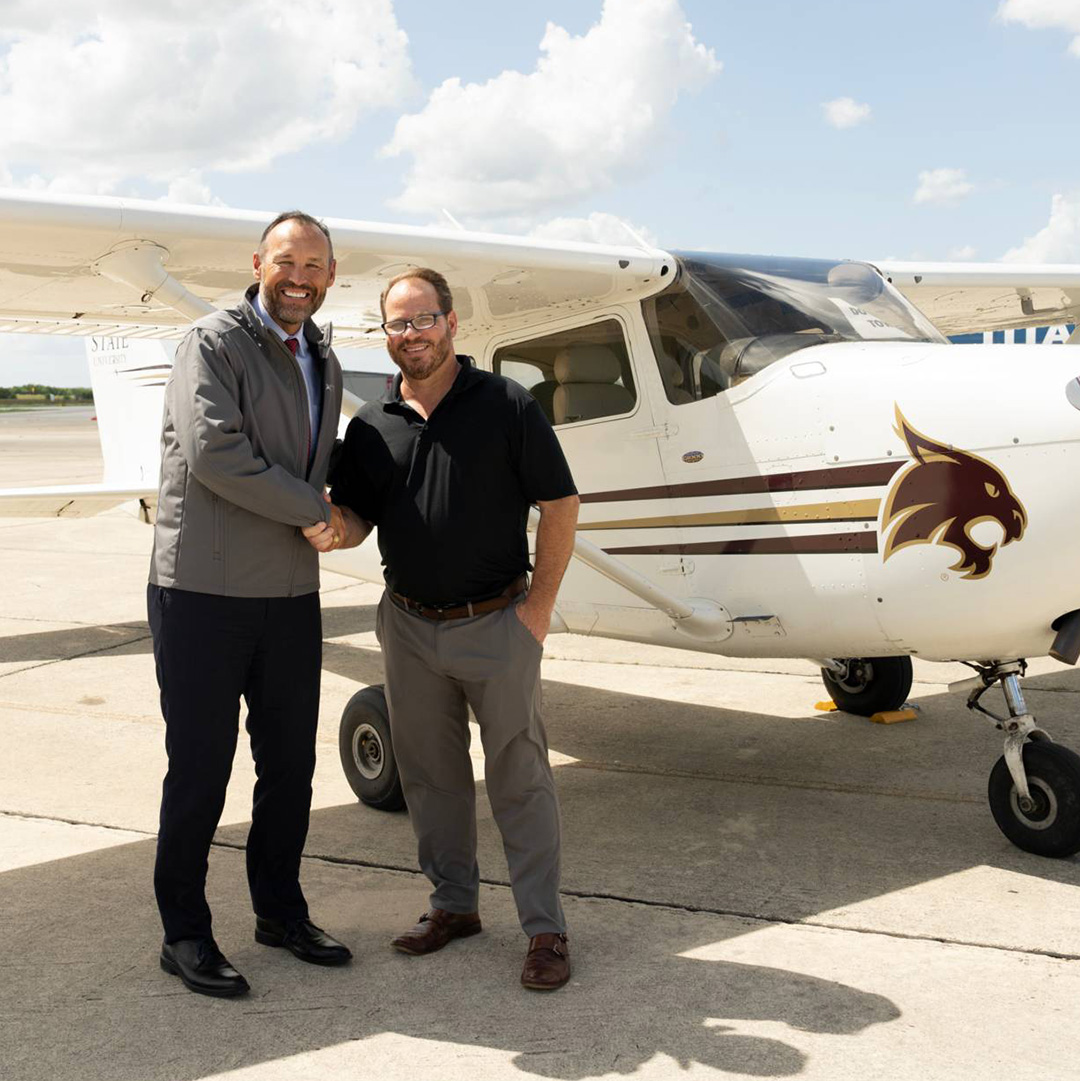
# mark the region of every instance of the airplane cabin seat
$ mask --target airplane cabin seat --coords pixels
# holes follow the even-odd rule
[[[633,394],[625,387],[617,383],[622,373],[622,366],[614,350],[605,345],[573,345],[561,350],[555,357],[554,369],[557,383],[553,401],[555,425],[625,413],[632,409],[635,401]]]
[[[685,378],[682,368],[675,359],[666,354],[657,353],[657,358],[663,383],[668,399],[674,404],[685,404],[695,400],[693,395],[684,386]]]

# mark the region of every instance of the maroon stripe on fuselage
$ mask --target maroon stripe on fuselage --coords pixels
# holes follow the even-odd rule
[[[590,503],[747,494],[784,491],[809,491],[884,485],[904,463],[897,461],[870,464],[758,475],[583,494],[580,498],[582,503]]]
[[[708,541],[640,546],[612,547],[603,550],[611,555],[738,555],[843,554],[879,551],[876,531],[857,532],[741,539],[724,541]]]

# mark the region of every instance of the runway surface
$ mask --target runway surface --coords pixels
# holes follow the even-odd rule
[[[338,764],[337,729],[342,707],[359,687],[382,680],[372,621],[379,588],[324,573],[325,658],[314,808],[303,874],[315,921],[353,946],[357,963],[343,970],[318,970],[254,943],[242,864],[253,777],[249,755],[240,751],[211,863],[210,892],[219,944],[254,986],[247,1000],[219,1001],[191,995],[156,966],[160,931],[149,886],[164,749],[143,599],[151,530],[119,511],[87,520],[0,520],[0,1062],[3,1081],[391,1078],[708,1078],[913,1079],[1080,1078],[1071,1040],[1080,1017],[1080,860],[1048,861],[1015,850],[996,829],[985,801],[986,778],[1001,749],[1000,736],[944,690],[965,668],[916,664],[917,721],[887,727],[813,707],[826,695],[810,662],[745,661],[568,636],[549,637],[544,668],[545,711],[565,821],[564,881],[575,976],[561,993],[539,997],[517,985],[525,941],[516,923],[500,844],[480,785],[480,845],[485,933],[425,959],[394,954],[387,941],[426,908],[427,884],[418,874],[407,816],[370,811],[355,801]],[[89,410],[0,415],[0,486],[100,480],[100,458]],[[1080,748],[1080,675],[1043,660],[1024,683],[1031,709],[1058,741]]]

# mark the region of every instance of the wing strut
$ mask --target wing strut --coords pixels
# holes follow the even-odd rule
[[[140,294],[142,303],[148,303],[152,298],[194,320],[216,310],[213,305],[193,294],[171,276],[164,268],[163,264],[169,253],[165,248],[148,241],[137,241],[111,251],[90,266],[93,272],[114,281],[130,286]]]

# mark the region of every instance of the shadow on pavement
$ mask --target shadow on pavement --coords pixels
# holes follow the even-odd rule
[[[759,1076],[791,1076],[805,1068],[804,1052],[783,1039],[740,1033],[730,1022],[776,1021],[808,1032],[849,1035],[900,1016],[895,1004],[875,994],[786,969],[678,956],[758,926],[725,913],[791,922],[987,865],[1051,883],[1080,885],[1080,860],[1046,861],[1014,849],[996,830],[985,804],[986,775],[1000,751],[1000,737],[947,694],[924,697],[918,722],[885,727],[841,715],[812,713],[819,686],[805,679],[807,714],[792,718],[722,706],[729,673],[715,672],[717,705],[690,704],[558,681],[543,685],[551,747],[574,760],[556,768],[565,826],[564,883],[575,951],[575,982],[557,995],[539,999],[516,986],[523,944],[506,889],[484,887],[485,934],[427,959],[402,958],[385,946],[426,905],[427,883],[416,874],[384,870],[416,866],[409,820],[350,804],[314,812],[307,852],[304,875],[315,919],[355,947],[359,963],[343,971],[319,970],[253,944],[240,851],[221,847],[213,851],[211,893],[219,942],[257,989],[250,999],[224,1003],[191,995],[156,967],[157,922],[150,890],[152,840],[0,874],[0,1054],[5,1080],[190,1079],[387,1033],[509,1053],[522,1073],[571,1080],[633,1071],[656,1055]],[[369,684],[382,678],[379,653],[332,639],[364,630],[374,617],[371,606],[327,610],[326,670]],[[1028,703],[1058,740],[1076,746],[1079,725],[1071,713],[1080,673],[1066,672],[1026,680]],[[505,857],[480,793],[480,862],[486,883],[504,881]],[[247,827],[231,825],[218,834],[225,845],[243,845]]]
[[[0,663],[64,660],[83,655],[107,651],[127,654],[153,652],[149,628],[145,620],[116,624],[86,625],[0,637]],[[370,605],[323,607],[323,632],[326,639],[375,630],[375,607]]]
[[[545,679],[545,716],[552,750],[575,760],[555,768],[564,824],[563,889],[585,896],[605,896],[787,920],[803,918],[986,865],[1048,881],[1080,886],[1080,857],[1052,861],[1025,853],[1007,841],[994,823],[986,799],[986,780],[1001,750],[1001,736],[989,724],[972,718],[961,699],[943,693],[923,698],[918,721],[888,727],[838,713],[789,718],[603,690]],[[386,866],[415,866],[401,818],[356,804],[325,809],[313,818],[308,852]],[[1029,704],[1059,742],[1080,747],[1080,725],[1070,712],[1080,673],[1069,671],[1025,680]],[[335,644],[323,662],[327,670],[371,684],[382,679],[378,652]],[[505,858],[479,782],[479,862],[486,881],[505,883]],[[807,679],[807,705],[821,696],[820,683]],[[242,843],[243,831],[234,826],[221,832],[231,843]],[[723,697],[725,672],[716,672],[717,698]]]
[[[729,1021],[777,1021],[806,1032],[847,1035],[899,1018],[897,1006],[884,997],[777,967],[686,959],[676,955],[696,944],[691,926],[708,937],[727,937],[732,920],[622,906],[593,902],[571,902],[573,920],[586,947],[576,959],[575,981],[556,996],[538,996],[516,986],[524,940],[512,921],[507,891],[485,890],[484,905],[492,920],[485,934],[425,959],[403,957],[386,946],[391,935],[413,921],[416,884],[404,876],[308,862],[303,874],[315,917],[353,946],[358,961],[346,969],[319,969],[253,943],[240,853],[216,849],[211,860],[211,895],[219,944],[254,985],[251,997],[225,1002],[192,995],[158,968],[155,953],[160,934],[149,888],[154,841],[149,840],[0,874],[0,908],[3,912],[0,1044],[5,1081],[165,1081],[184,1081],[387,1033],[452,1044],[510,1052],[522,1074],[572,1080],[633,1071],[659,1053],[681,1062],[761,1076],[791,1076],[803,1069],[805,1055],[785,1040],[737,1033]]]

